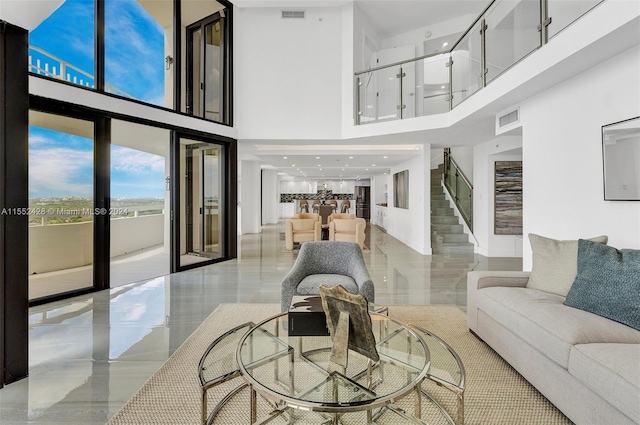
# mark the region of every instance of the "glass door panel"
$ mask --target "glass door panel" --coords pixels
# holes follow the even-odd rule
[[[201,71],[202,66],[201,63],[200,47],[202,43],[202,32],[199,26],[191,32],[190,39],[190,63],[191,67],[190,80],[190,87],[188,105],[188,111],[190,110],[193,115],[198,116],[202,116],[201,107],[201,86],[202,82]]]
[[[205,80],[204,89],[205,119],[219,122],[223,121],[221,113],[222,109],[223,72],[222,68],[223,58],[223,34],[222,30],[223,20],[218,20],[205,26],[206,37],[204,46],[205,50],[205,57],[204,72]]]
[[[93,287],[93,226],[94,204],[93,200],[94,184],[94,123],[87,121],[40,112],[31,111],[29,117],[29,211],[23,212],[29,215],[29,299],[35,299]]]
[[[225,85],[227,80],[226,74],[227,66],[226,50],[225,21],[224,14],[217,12],[210,17],[190,26],[187,30],[187,44],[188,48],[187,57],[187,111],[195,116],[222,123],[228,123],[228,91]]]
[[[168,191],[169,184],[165,177],[169,175],[169,161],[167,157],[169,152],[170,134],[169,130],[113,119],[111,129],[111,187],[110,242],[110,287],[115,287],[156,277],[170,274],[170,241],[169,237],[170,217],[166,212],[170,210]]]
[[[181,169],[180,194],[180,267],[200,262],[220,258],[224,255],[221,206],[220,201],[222,174],[220,163],[220,147],[216,145],[182,138],[180,142],[180,165]]]

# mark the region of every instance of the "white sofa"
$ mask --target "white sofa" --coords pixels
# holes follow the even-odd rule
[[[467,316],[469,329],[490,346],[571,420],[580,425],[623,425],[640,424],[640,331],[604,317],[564,305],[564,296],[526,287],[530,272],[485,272],[473,271],[467,275]]]

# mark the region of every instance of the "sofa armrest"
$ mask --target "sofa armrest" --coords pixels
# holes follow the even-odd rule
[[[499,286],[506,287],[525,287],[529,279],[530,272],[514,271],[472,271],[467,274],[467,321],[469,329],[477,333],[477,317],[478,313],[477,302],[477,291],[483,288]]]

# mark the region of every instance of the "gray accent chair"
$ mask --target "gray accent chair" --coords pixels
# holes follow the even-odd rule
[[[282,312],[288,311],[293,297],[297,295],[319,295],[319,285],[332,287],[340,284],[351,293],[363,295],[368,302],[374,302],[374,286],[364,261],[362,251],[357,243],[340,241],[312,241],[302,244],[297,258],[292,268],[283,280],[281,287],[281,308]]]

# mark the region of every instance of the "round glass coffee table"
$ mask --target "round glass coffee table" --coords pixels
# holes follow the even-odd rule
[[[298,418],[311,412],[317,416],[317,423],[348,423],[348,416],[356,414],[366,415],[366,423],[396,423],[401,416],[401,423],[426,423],[421,419],[424,403],[434,403],[438,409],[428,409],[430,416],[436,411],[444,423],[453,424],[451,417],[421,389],[421,383],[428,375],[430,364],[430,350],[423,333],[386,316],[371,313],[372,326],[380,361],[375,363],[354,351],[349,352],[347,368],[337,366],[329,360],[332,342],[329,336],[289,336],[287,330],[287,312],[263,321],[250,329],[240,340],[237,350],[237,363],[240,374],[247,380],[251,388],[251,424],[265,424],[280,416],[286,417],[288,423],[295,423]],[[264,418],[257,418],[256,402],[258,394],[271,403],[272,413]],[[396,406],[396,402],[413,395],[413,414]],[[358,423],[365,421],[363,416]]]

